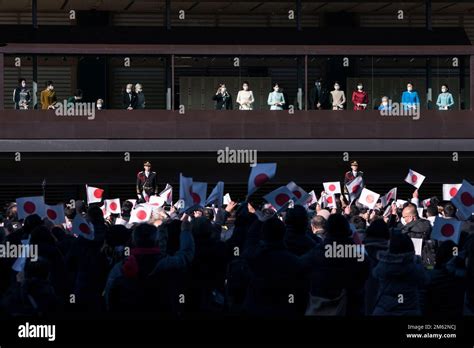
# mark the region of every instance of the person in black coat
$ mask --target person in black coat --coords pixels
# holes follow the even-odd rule
[[[413,243],[408,235],[394,230],[390,239],[388,251],[382,251],[378,253],[378,263],[372,273],[379,283],[379,290],[375,301],[374,310],[372,314],[376,316],[392,316],[415,315],[421,315],[421,292],[428,279],[420,258],[416,256]]]
[[[316,244],[316,243],[311,237],[308,232],[308,218],[306,210],[303,206],[297,204],[294,208],[288,209],[285,218],[286,229],[285,242],[289,251],[297,256],[301,256],[311,250]]]
[[[456,249],[456,244],[450,240],[441,242],[436,253],[436,262],[434,270],[429,272],[429,280],[426,287],[424,315],[433,316],[459,317],[463,315],[464,295],[466,287],[465,280],[465,266],[462,258],[453,257],[453,253]]]
[[[137,95],[135,91],[133,89],[133,85],[131,84],[127,84],[122,96],[123,109],[132,110],[137,108]]]
[[[5,313],[9,316],[17,318],[22,317],[51,318],[60,313],[62,309],[61,301],[57,297],[53,287],[49,281],[51,264],[46,258],[39,256],[35,262],[28,258],[25,264],[24,272],[20,273],[17,279],[18,281],[11,285],[4,297],[0,302],[0,313]]]
[[[247,259],[250,271],[250,281],[244,304],[245,312],[254,316],[273,317],[282,317],[286,318],[302,316],[306,307],[308,289],[301,263],[297,256],[288,251],[284,244],[285,226],[279,219],[273,217],[264,222],[258,221],[254,222],[257,228],[250,227],[248,241],[244,256]],[[263,240],[259,239],[258,234],[262,234]]]
[[[368,277],[369,269],[369,265],[363,254],[361,255],[344,255],[345,257],[330,256],[332,255],[327,253],[340,245],[348,249],[347,245],[356,250],[356,246],[352,238],[352,232],[349,224],[346,218],[339,214],[331,214],[327,221],[327,232],[326,237],[323,242],[307,253],[300,258],[305,268],[305,271],[311,283],[311,295],[327,299],[334,299],[339,298],[345,291],[347,303],[345,316],[359,316],[363,314],[364,285]],[[361,247],[358,251],[362,251]]]
[[[233,110],[232,97],[227,90],[225,84],[220,84],[215,95],[211,98],[216,102],[215,106],[216,110]]]
[[[309,110],[321,110],[328,109],[329,105],[329,92],[327,88],[323,84],[321,78],[318,78],[310,92],[309,99]]]
[[[381,251],[388,251],[388,242],[390,238],[390,233],[387,224],[381,219],[377,219],[367,227],[365,237],[363,241],[370,267],[369,276],[365,284],[365,315],[371,315],[373,311],[377,294],[379,287],[379,283],[372,273],[373,269],[377,266],[378,262],[377,254]]]

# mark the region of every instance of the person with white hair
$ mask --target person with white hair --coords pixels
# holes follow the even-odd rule
[[[139,83],[138,82],[135,86],[135,92],[137,97],[136,108],[137,109],[144,109],[145,107],[145,97],[143,92],[143,88],[141,84]]]

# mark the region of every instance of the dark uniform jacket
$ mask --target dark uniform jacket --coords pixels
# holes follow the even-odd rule
[[[146,172],[142,171],[137,174],[136,190],[137,194],[142,194],[143,191],[145,191],[147,195],[156,195],[158,194],[157,189],[158,191],[157,182],[157,176],[156,172],[150,171],[150,172],[147,178],[145,174],[145,173]]]
[[[356,176],[354,176],[352,171],[349,171],[345,173],[344,181],[344,185],[346,185],[357,177],[362,176],[363,176],[364,173],[362,171],[358,171]]]
[[[134,109],[138,108],[137,107],[137,95],[136,93],[132,91],[131,94],[131,98],[130,95],[125,91],[124,90],[122,98],[123,100],[123,108],[126,109],[129,107],[131,107]]]

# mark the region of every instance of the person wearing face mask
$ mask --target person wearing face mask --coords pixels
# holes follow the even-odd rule
[[[278,83],[273,84],[273,92],[270,92],[268,98],[267,103],[270,107],[270,110],[283,110],[283,107],[285,103],[285,99],[283,94],[280,90]]]
[[[98,110],[103,110],[105,109],[104,104],[104,100],[102,99],[98,99],[96,102],[97,111]]]
[[[389,98],[387,96],[383,96],[381,99],[381,103],[378,108],[379,111],[391,111],[392,109],[392,107],[389,102]]]
[[[215,105],[216,110],[232,110],[233,108],[232,101],[232,97],[229,92],[228,92],[225,84],[220,84],[217,90],[215,95],[211,98],[216,102]]]
[[[407,233],[410,238],[421,238],[424,240],[430,239],[429,238],[431,230],[431,225],[429,221],[425,219],[419,218],[417,208],[415,204],[409,203],[402,211],[401,225],[399,227],[403,233]]]
[[[42,105],[42,109],[45,110],[51,109],[55,109],[55,105],[57,101],[56,93],[54,90],[54,86],[52,81],[47,81],[45,90],[42,91],[40,95],[40,100]]]
[[[138,83],[135,86],[135,90],[137,97],[136,109],[144,109],[145,107],[145,97],[143,91],[142,85]]]
[[[438,96],[437,101],[437,105],[440,111],[441,110],[447,110],[451,109],[454,104],[454,100],[452,94],[447,90],[449,90],[447,85],[443,84],[441,87],[441,92]]]
[[[323,83],[321,78],[318,78],[315,83],[313,88],[312,88],[309,96],[310,100],[309,108],[312,110],[322,110],[327,108],[329,103],[329,98],[330,98],[328,90],[324,87]]]
[[[253,92],[249,89],[249,85],[247,81],[244,81],[243,85],[242,86],[242,90],[238,92],[237,98],[236,101],[239,105],[239,110],[252,110],[253,108],[253,104],[255,100],[253,94]]]
[[[127,84],[126,87],[125,91],[123,93],[123,98],[122,96],[123,102],[123,108],[129,110],[131,110],[136,109],[137,103],[137,96],[135,92],[134,90],[133,92],[133,85],[131,84]]]
[[[417,91],[414,90],[413,85],[412,83],[408,83],[407,86],[407,90],[402,93],[401,103],[404,111],[415,111],[419,109],[420,107],[420,99],[418,95]]]
[[[137,196],[138,200],[137,203],[141,203],[148,202],[150,195],[158,195],[157,177],[157,173],[151,170],[151,163],[147,160],[144,164],[144,170],[137,174],[136,189]]]
[[[344,108],[344,104],[346,103],[346,99],[344,91],[341,90],[339,82],[336,81],[334,85],[334,90],[330,92],[330,97],[332,106],[332,110],[343,110]]]
[[[24,110],[28,109],[28,106],[31,100],[31,96],[29,91],[26,86],[26,81],[23,77],[18,80],[19,82],[19,86],[14,89],[13,96],[14,108],[18,110]]]
[[[369,100],[368,93],[363,90],[363,85],[360,81],[357,85],[357,90],[352,92],[352,101],[354,105],[353,110],[356,111],[361,111],[366,110],[367,106],[368,106]]]

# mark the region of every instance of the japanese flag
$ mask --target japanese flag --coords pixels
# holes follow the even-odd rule
[[[290,203],[291,200],[295,200],[296,198],[290,190],[285,186],[282,186],[264,196],[263,198],[269,203],[279,212],[286,208]]]
[[[443,200],[450,200],[454,197],[455,197],[458,191],[462,184],[443,184],[442,188],[443,192]]]
[[[466,220],[470,218],[474,212],[474,186],[465,180],[464,179],[462,184],[455,196],[450,200],[455,206],[458,210],[458,215],[461,219]]]
[[[396,200],[397,198],[397,187],[393,187],[388,193],[381,197],[381,202],[383,207],[387,206],[393,198],[393,200]]]
[[[402,208],[404,204],[408,203],[407,202],[406,200],[397,199],[396,202],[397,208]]]
[[[86,185],[87,197],[87,204],[101,202],[103,196],[104,190],[99,188]]]
[[[422,204],[423,208],[426,209],[431,205],[431,198],[429,198],[424,200],[423,199]]]
[[[153,196],[150,196],[148,203],[151,205],[159,207],[161,207],[166,203],[166,199],[160,196],[156,195],[151,195]]]
[[[82,237],[89,240],[93,240],[94,238],[94,228],[92,224],[91,224],[83,218],[81,214],[76,214],[76,215],[72,222],[72,233],[74,234]]]
[[[294,182],[293,181],[289,183],[286,186],[293,194],[297,199],[298,200],[306,198],[307,200],[308,196],[308,193],[300,187]]]
[[[218,207],[221,207],[223,202],[224,188],[224,182],[220,181],[219,181],[214,188],[210,194],[206,201],[206,205],[214,204]]]
[[[172,198],[173,200],[172,193],[173,189],[171,185],[167,183],[165,188],[159,195],[160,197],[164,199],[166,204],[172,205]]]
[[[226,193],[224,197],[223,198],[223,203],[224,205],[228,205],[232,200],[229,193]]]
[[[144,204],[138,204],[131,212],[129,223],[131,224],[134,223],[144,223],[149,221],[151,216],[152,210],[152,206],[146,203],[142,203]]]
[[[59,204],[55,205],[45,205],[45,214],[47,218],[55,224],[61,224],[66,223],[65,217],[64,206],[63,204]]]
[[[324,184],[323,182],[324,190],[325,192],[329,194],[336,194],[341,193],[341,187],[340,182],[325,182]]]
[[[36,214],[43,218],[45,217],[45,204],[43,196],[36,196],[32,197],[24,197],[16,199],[18,215],[18,219],[24,219],[30,215]]]
[[[406,182],[412,185],[417,188],[421,188],[420,187],[425,179],[425,178],[426,177],[421,174],[410,169],[407,176],[406,175],[405,182]]]
[[[191,191],[190,192],[193,200],[193,204],[196,204],[201,206],[204,207],[206,201],[207,189],[207,183],[203,182],[193,182]]]
[[[192,195],[192,191],[193,179],[190,177],[186,177],[181,174],[183,173],[180,173],[180,181],[179,196],[179,200],[181,200],[185,203],[181,209],[187,209],[190,207],[194,205],[193,197]]]
[[[348,183],[346,185],[349,194],[350,202],[351,202],[358,198],[360,195],[364,186],[363,180],[362,176],[359,176],[354,179]]]
[[[326,194],[321,196],[319,201],[318,202],[322,208],[335,208],[337,207],[336,203],[336,199],[335,195],[331,194]]]
[[[308,207],[312,205],[313,204],[318,202],[317,197],[314,190],[312,190],[308,195],[308,196],[305,202],[301,202],[301,200],[298,201],[298,203],[303,205],[306,207]]]
[[[431,234],[431,239],[441,241],[451,240],[455,243],[458,244],[460,236],[461,230],[462,222],[456,219],[451,218],[447,219],[437,216],[436,216]]]
[[[251,170],[248,182],[248,197],[252,194],[264,184],[269,181],[275,176],[276,172],[277,164],[275,163],[260,163],[251,169]]]
[[[373,209],[375,206],[380,196],[380,195],[372,191],[365,188],[364,187],[358,200],[358,202],[361,204],[368,207],[369,209]]]
[[[104,203],[106,209],[106,213],[109,214],[121,214],[121,207],[120,200],[118,197],[117,199],[113,199],[105,200]]]
[[[105,204],[102,204],[100,207],[101,210],[104,218],[106,218],[110,215],[107,211]]]

